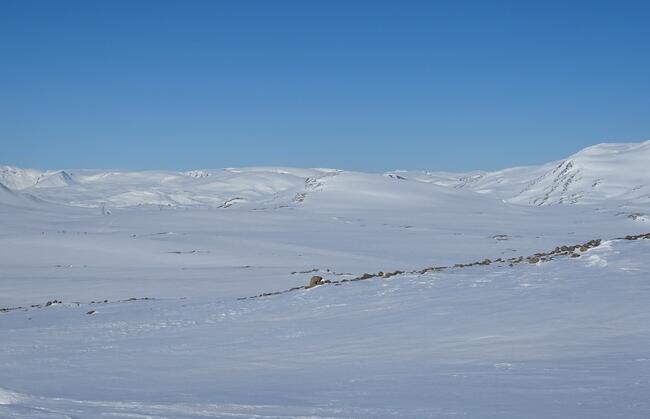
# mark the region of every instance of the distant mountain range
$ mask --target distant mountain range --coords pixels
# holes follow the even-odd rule
[[[423,196],[438,199],[456,194],[464,197],[481,195],[485,198],[495,198],[508,203],[538,206],[560,204],[589,204],[607,202],[618,202],[641,205],[650,204],[650,141],[639,143],[601,144],[586,148],[566,159],[537,166],[519,167],[491,172],[478,171],[463,173],[414,171],[391,171],[382,175],[326,169],[308,169],[265,167],[233,169],[197,170],[186,172],[160,171],[127,171],[71,170],[43,171],[0,165],[0,203],[33,202],[33,197],[60,204],[88,207],[104,205],[115,207],[149,206],[230,208],[239,207],[258,209],[295,207],[310,202],[312,196],[317,192],[319,205],[333,205],[337,199],[368,204],[405,199],[419,201]]]

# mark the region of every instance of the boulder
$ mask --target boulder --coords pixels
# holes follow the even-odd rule
[[[322,283],[323,279],[321,276],[312,276],[309,283],[309,288],[319,285]]]

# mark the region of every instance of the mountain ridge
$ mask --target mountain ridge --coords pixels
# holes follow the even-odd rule
[[[340,173],[356,195],[394,197],[399,199],[399,191],[413,188],[413,194],[437,194],[443,188],[491,196],[507,203],[535,206],[594,203],[612,200],[635,204],[650,204],[650,155],[650,141],[637,143],[603,143],[585,148],[564,159],[535,166],[520,166],[490,172],[478,171],[463,172],[421,171],[398,170],[377,174],[331,169],[309,169],[282,167],[255,167],[212,169],[200,169],[188,171],[68,170],[49,170],[23,169],[11,166],[0,166],[0,180],[8,189],[27,191],[45,200],[83,207],[107,204],[116,207],[127,207],[149,205],[176,207],[191,206],[217,207],[274,208],[294,207],[306,201],[313,193],[329,191],[327,184]],[[404,182],[423,185],[406,188],[395,183]],[[339,190],[346,187],[340,179],[335,182]]]

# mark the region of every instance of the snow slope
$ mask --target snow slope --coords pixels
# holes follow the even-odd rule
[[[601,144],[589,147],[561,161],[553,162],[539,166],[511,168],[494,172],[473,172],[462,174],[439,172],[394,172],[390,173],[407,179],[472,190],[484,194],[492,194],[513,203],[528,205],[539,205],[587,203],[596,204],[614,200],[632,204],[647,204],[650,200],[650,140],[642,143],[627,143]]]
[[[605,200],[617,200],[646,203],[650,202],[650,141],[638,144],[602,144],[585,149],[563,161],[555,167],[529,183],[520,194],[510,200],[516,202],[538,205],[558,203],[587,203]]]
[[[375,174],[333,170],[260,167],[183,172],[71,170],[46,172],[3,167],[0,195],[0,418],[116,417],[196,418],[201,417],[300,417],[645,418],[650,416],[650,309],[650,240],[621,240],[624,236],[648,233],[648,142],[590,147],[562,162],[490,173],[395,172]],[[496,262],[553,250],[558,246],[584,243],[592,239],[603,239],[602,243],[546,262]],[[452,268],[303,289],[313,274],[332,281],[350,280],[366,273],[421,270],[442,265]],[[243,300],[239,298],[297,288],[284,294]],[[489,258],[491,263],[453,268]]]
[[[39,203],[39,199],[29,194],[25,194],[12,190],[0,182],[0,208],[4,206],[15,207],[32,207]]]
[[[43,172],[30,169],[23,169],[10,166],[0,166],[0,183],[12,189],[24,189],[36,184],[43,174]]]
[[[64,303],[0,316],[0,326],[8,337],[0,348],[0,370],[6,390],[0,390],[0,417],[156,417],[179,418],[211,417],[328,418],[432,417],[513,418],[647,418],[650,410],[647,394],[650,389],[650,313],[648,307],[650,271],[646,262],[650,241],[631,242],[611,241],[577,259],[567,258],[537,265],[475,267],[440,273],[365,281],[348,285],[319,287],[273,297],[242,301],[212,297],[89,304]]]

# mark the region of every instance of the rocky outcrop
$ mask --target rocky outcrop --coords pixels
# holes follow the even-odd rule
[[[546,252],[540,252],[526,257],[522,256],[505,259],[499,258],[493,261],[487,258],[480,261],[468,263],[461,263],[450,266],[431,266],[419,270],[405,271],[398,270],[390,272],[380,271],[376,273],[364,273],[356,277],[338,280],[330,280],[324,279],[320,276],[313,276],[307,286],[299,286],[287,290],[260,294],[255,296],[238,298],[241,300],[276,295],[294,291],[312,288],[318,285],[323,285],[327,284],[336,285],[341,285],[345,283],[366,280],[374,278],[388,278],[399,275],[406,274],[425,274],[430,272],[434,272],[478,266],[485,266],[493,264],[499,264],[511,267],[524,262],[531,264],[537,264],[547,262],[559,257],[568,257],[575,258],[580,257],[580,253],[583,253],[602,244],[602,239],[599,238],[583,243],[572,245],[557,246],[553,250]],[[638,235],[622,237],[614,240],[629,240],[650,239],[650,233],[647,233]]]

